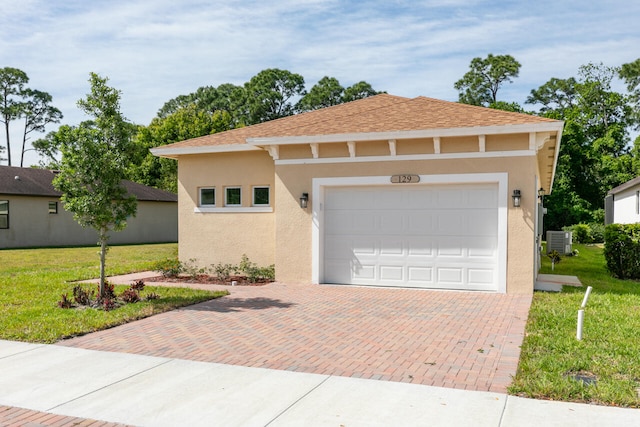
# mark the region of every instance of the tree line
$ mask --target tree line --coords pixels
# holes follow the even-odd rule
[[[518,76],[520,63],[510,55],[489,55],[485,58],[473,58],[469,70],[454,86],[459,92],[459,102],[525,113],[561,120],[565,122],[556,171],[553,192],[544,198],[548,213],[544,223],[546,228],[559,230],[564,226],[582,223],[604,223],[604,198],[609,190],[635,177],[640,176],[640,136],[631,141],[632,132],[640,130],[640,59],[618,66],[590,63],[580,67],[576,77],[552,78],[541,86],[531,91],[524,104],[538,108],[528,112],[521,104],[501,102],[497,95],[500,88]],[[617,82],[622,82],[627,92],[615,91],[614,87]]]
[[[587,64],[578,68],[576,77],[552,78],[537,89],[533,89],[522,104],[502,101],[499,96],[500,89],[518,77],[521,64],[511,55],[491,55],[472,59],[468,71],[453,85],[459,94],[459,102],[562,120],[565,124],[552,194],[544,197],[549,213],[546,219],[546,227],[554,229],[579,223],[602,223],[604,218],[604,197],[611,188],[640,175],[640,137],[631,142],[632,132],[640,130],[640,59],[620,66],[607,66],[603,64]],[[325,76],[307,91],[302,75],[279,69],[265,69],[242,85],[225,84],[201,87],[186,95],[180,95],[166,102],[147,126],[123,122],[124,135],[131,142],[127,146],[125,177],[140,183],[172,191],[177,190],[177,166],[175,161],[150,155],[150,148],[284,117],[359,99],[380,93],[364,80],[344,88],[336,78]],[[43,92],[26,89],[28,78],[22,71],[8,67],[0,70],[0,120],[5,126],[9,146],[8,126],[12,120],[25,119],[24,154],[28,133],[42,131],[47,123],[59,123],[63,115],[51,105],[51,96]],[[91,127],[89,122],[74,126],[64,125],[31,144],[45,160],[41,166],[59,168],[60,146],[80,129]],[[612,88],[622,82],[627,92],[618,92]]]

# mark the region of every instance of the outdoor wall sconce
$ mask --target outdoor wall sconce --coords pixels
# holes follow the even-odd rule
[[[545,194],[545,190],[541,187],[538,191],[538,197],[540,201],[541,202],[542,202]]]
[[[513,191],[512,199],[513,197],[513,206],[517,208],[521,206],[521,191],[517,189]]]
[[[303,193],[299,200],[300,204],[300,206],[302,209],[306,209],[308,205],[309,196],[308,193]]]

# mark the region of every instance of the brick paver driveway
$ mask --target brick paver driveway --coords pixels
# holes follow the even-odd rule
[[[63,341],[59,345],[237,365],[362,378],[406,382],[473,390],[504,392],[516,371],[531,295],[518,295],[325,285],[298,285],[274,283],[258,287],[223,287],[232,291],[229,296],[151,317],[107,330]]]

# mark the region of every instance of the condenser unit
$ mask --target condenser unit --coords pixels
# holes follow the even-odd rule
[[[572,232],[568,231],[547,231],[546,237],[547,245],[547,253],[554,251],[554,250],[561,254],[567,254],[572,253]]]

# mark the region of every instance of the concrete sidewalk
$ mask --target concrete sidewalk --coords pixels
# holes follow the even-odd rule
[[[421,385],[236,366],[130,354],[97,351],[52,345],[32,344],[0,340],[0,404],[56,414],[140,426],[333,426],[413,426],[418,425],[441,426],[591,426],[614,425],[618,427],[640,425],[640,410],[525,399],[499,393],[470,391]]]

